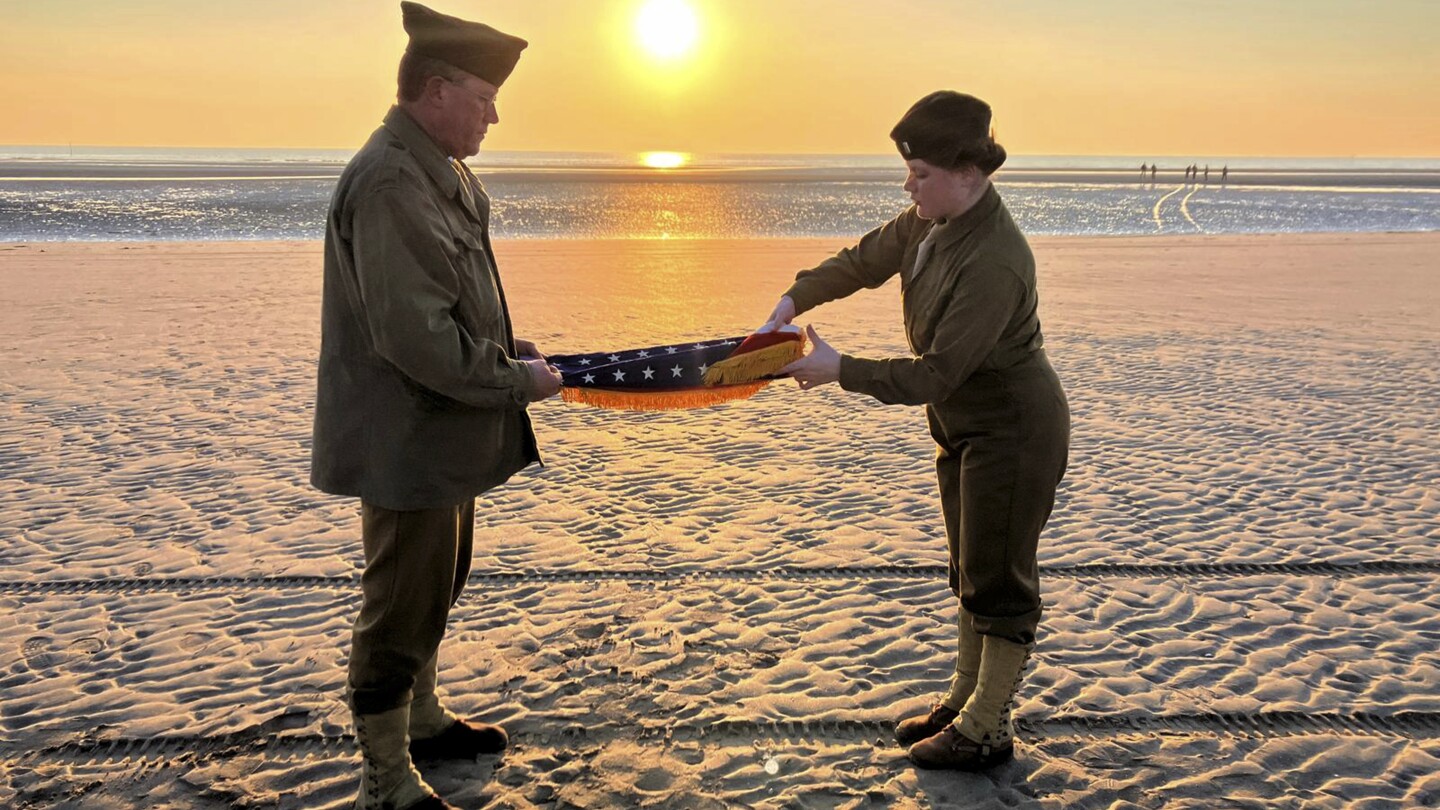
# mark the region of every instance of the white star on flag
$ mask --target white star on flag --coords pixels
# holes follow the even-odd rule
[[[623,381],[625,377],[624,372],[618,370],[614,372],[616,382]]]
[[[699,367],[699,371],[702,376],[704,375],[708,367],[708,364],[701,364]]]
[[[654,371],[648,367],[643,370],[642,374],[644,379],[648,380],[654,378]]]
[[[671,369],[672,373],[674,377],[680,377],[682,373],[682,367],[677,365]]]
[[[666,350],[668,354],[673,354],[677,352],[677,349],[674,347],[666,347]]]
[[[621,359],[619,355],[611,354],[613,355],[609,355],[609,360],[613,362],[617,362]]]
[[[594,374],[587,374],[582,377],[583,382],[587,384],[593,384],[595,380]]]
[[[590,365],[591,360],[587,358],[583,358],[579,361],[579,365],[586,366]]]
[[[638,352],[638,358],[649,358],[649,352],[643,350]]]

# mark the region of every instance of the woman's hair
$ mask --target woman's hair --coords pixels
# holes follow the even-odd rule
[[[991,125],[991,109],[987,103],[973,96],[947,90],[932,93],[917,101],[905,114],[892,130],[890,136],[905,159],[920,159],[940,168],[954,170],[973,165],[986,175],[993,174],[1007,159],[1006,150],[994,140]]]
[[[407,50],[402,56],[399,65],[397,83],[397,96],[401,102],[414,102],[421,98],[426,84],[431,77],[436,76],[452,81],[458,81],[466,75],[464,71],[444,61],[412,52]]]

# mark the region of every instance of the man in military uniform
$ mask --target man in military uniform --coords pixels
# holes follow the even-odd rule
[[[558,393],[561,377],[532,342],[515,339],[489,236],[489,196],[462,161],[477,153],[488,128],[498,122],[496,95],[528,43],[484,25],[443,15],[406,1],[401,8],[409,43],[400,65],[397,104],[344,170],[331,201],[325,241],[322,337],[312,456],[312,483],[324,492],[361,498],[363,548],[362,605],[353,630],[347,688],[362,756],[362,783],[357,807],[434,810],[450,807],[420,778],[411,758],[467,758],[503,750],[508,738],[500,727],[461,720],[442,706],[436,694],[438,652],[449,611],[463,590],[471,560],[475,497],[540,458],[525,406]]]

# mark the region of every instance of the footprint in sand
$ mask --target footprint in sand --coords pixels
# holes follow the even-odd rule
[[[654,768],[641,775],[635,782],[635,786],[642,791],[653,792],[664,791],[671,787],[674,781],[674,776],[662,768]]]
[[[47,636],[33,636],[24,641],[21,648],[22,655],[30,669],[38,670],[55,668],[64,663],[65,657],[62,652],[55,648],[52,639]]]
[[[605,634],[607,627],[604,623],[595,623],[597,624],[583,625],[575,628],[574,633],[579,637],[583,639],[591,640],[599,638]]]
[[[142,562],[132,566],[132,574],[136,577],[146,577],[154,570],[154,566],[150,563],[146,562]]]
[[[214,639],[211,634],[199,632],[191,632],[183,636],[179,643],[182,648],[187,650],[199,652],[204,650],[210,646]]]
[[[68,649],[75,654],[85,656],[93,656],[103,651],[106,645],[103,640],[95,637],[87,637],[76,640],[70,644]]]
[[[41,635],[27,638],[22,644],[21,653],[30,669],[35,670],[53,669],[75,663],[75,660],[92,657],[104,651],[106,644],[102,639],[95,637],[85,637],[71,642],[62,649],[52,637]]]

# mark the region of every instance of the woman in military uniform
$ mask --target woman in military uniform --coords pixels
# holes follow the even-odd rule
[[[916,204],[815,268],[801,272],[772,312],[766,330],[787,324],[799,313],[900,276],[905,329],[913,357],[869,359],[840,354],[808,327],[813,352],[784,369],[805,389],[832,382],[888,404],[924,405],[937,450],[936,466],[949,550],[950,587],[959,598],[957,662],[950,686],[927,715],[901,720],[895,734],[919,766],[982,771],[1014,756],[1010,710],[1034,641],[1041,610],[1036,556],[1039,536],[1051,512],[1068,455],[1069,413],[1063,389],[1043,350],[1033,254],[989,178],[1006,159],[1006,151],[992,138],[990,106],[973,96],[942,90],[918,100],[890,133],[909,170],[904,187]]]

